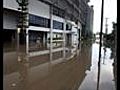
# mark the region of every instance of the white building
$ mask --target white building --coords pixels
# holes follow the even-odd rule
[[[73,21],[65,19],[62,15],[63,12],[62,11],[58,13],[60,15],[56,15],[56,11],[57,7],[52,8],[53,12],[51,15],[50,10],[51,12],[51,7],[50,5],[40,1],[36,0],[29,0],[29,6],[28,4],[29,14],[29,24],[28,33],[28,37],[26,36],[24,37],[19,35],[22,39],[20,40],[27,42],[23,45],[26,47],[26,54],[28,51],[29,55],[33,55],[33,56],[41,54],[41,50],[42,52],[45,51],[46,53],[50,53],[44,50],[53,50],[50,52],[55,52],[62,51],[64,55],[68,49],[72,52],[72,48],[74,48],[74,50],[77,50],[79,42],[78,39],[80,39],[81,32],[80,34],[80,32],[82,28],[81,26],[82,26],[80,22],[78,22],[78,25]],[[17,32],[18,28],[17,27],[19,19],[19,16],[20,12],[18,11],[18,7],[19,7],[16,1],[17,0],[4,0],[3,3],[3,9],[4,7],[3,14],[3,25],[4,31],[6,35],[4,46],[6,48],[4,49],[6,52],[10,51],[14,51],[18,50],[16,49],[18,45],[17,44],[17,39],[18,35]],[[49,38],[53,38],[52,39],[52,46],[50,42],[51,39]],[[51,24],[51,20],[52,22],[52,28],[50,28]],[[39,44],[39,45],[36,44],[40,43]],[[51,36],[52,33],[52,37]],[[21,47],[20,49],[22,49]],[[9,44],[11,45],[8,45]],[[59,49],[60,48],[62,49]],[[56,49],[58,50],[55,50]]]

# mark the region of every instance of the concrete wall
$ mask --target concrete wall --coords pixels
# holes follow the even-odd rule
[[[29,12],[32,14],[38,15],[49,18],[49,5],[47,5],[37,0],[29,0],[29,7],[28,5],[29,9]],[[3,0],[3,8],[6,8],[18,11],[18,7],[19,7],[17,2],[15,1],[17,0]]]
[[[3,0],[3,8],[8,8],[13,10],[17,10],[19,6],[18,5],[16,1],[17,0]]]
[[[49,13],[50,10],[49,5],[48,5],[37,0],[29,0],[29,13],[33,14],[47,18],[50,18],[50,11]]]

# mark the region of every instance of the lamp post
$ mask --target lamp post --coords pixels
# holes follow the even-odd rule
[[[23,6],[28,5],[28,0],[16,0],[16,2],[20,5],[18,6]]]
[[[28,22],[28,6],[27,8],[28,4],[28,0],[16,0],[17,4],[18,2],[19,8],[18,9],[20,13],[19,15],[19,19],[17,27],[18,32],[17,30],[18,34],[17,32],[18,36],[17,41],[17,44],[22,44],[22,45],[26,43],[26,46],[25,47],[21,47],[20,51],[21,49],[23,53],[24,50],[26,54],[27,52],[28,54],[28,25],[29,27]],[[21,45],[17,45],[19,49],[19,47]]]
[[[28,4],[28,0],[16,0],[16,2],[17,2],[19,6],[18,10],[20,11],[19,21],[18,26],[19,27],[23,29],[29,28],[28,27],[28,6],[27,8]]]

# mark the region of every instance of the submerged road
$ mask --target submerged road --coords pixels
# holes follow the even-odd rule
[[[100,75],[99,90],[115,90],[114,76],[113,73],[113,65],[112,65],[114,61],[113,59],[110,59],[110,56],[111,52],[109,48],[106,48],[106,52],[104,52],[103,46],[102,49],[102,53],[101,64],[98,70],[98,62],[99,48],[99,44],[94,43],[92,44],[84,43],[81,45],[81,49],[80,52],[75,55],[72,59],[68,60],[64,60],[58,59],[51,61],[49,59],[49,55],[43,55],[32,58],[33,57],[29,57],[27,61],[24,60],[20,61],[16,59],[18,57],[13,57],[11,56],[15,53],[14,52],[9,55],[9,59],[8,61],[4,54],[4,63],[3,61],[4,67],[4,90],[97,90],[98,76],[99,75]]]

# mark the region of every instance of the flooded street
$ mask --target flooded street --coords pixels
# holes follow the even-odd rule
[[[104,0],[47,0],[3,0],[3,61],[3,90],[117,90],[117,20],[117,14],[116,10],[117,2],[114,0],[110,1]]]
[[[104,52],[103,46],[102,49],[102,54],[100,67],[98,67],[98,63],[99,51],[99,45],[95,43],[92,45],[92,59],[91,66],[89,72],[87,69],[86,74],[87,74],[84,80],[80,86],[78,90],[115,90],[115,85],[113,80],[114,80],[113,72],[113,68],[112,63],[113,65],[113,59],[110,59],[111,52],[109,48],[106,49],[106,52]],[[99,80],[98,78],[99,75]],[[96,88],[99,87],[98,89]]]
[[[113,65],[114,59],[110,59],[111,55],[111,50],[108,48],[104,49],[104,47],[102,47],[102,52],[101,63],[99,67],[98,66],[99,48],[99,44],[95,43],[92,44],[88,43],[82,43],[80,46],[80,51],[77,52],[73,57],[74,58],[66,59],[59,58],[64,56],[63,51],[51,54],[53,55],[52,62],[49,58],[49,54],[45,54],[45,52],[44,51],[41,55],[32,57],[27,57],[27,59],[20,60],[17,57],[16,53],[14,52],[4,54],[4,62],[3,60],[4,68],[4,90],[116,90],[115,87],[113,68]],[[66,54],[66,57],[71,56],[71,52],[69,55],[69,50]],[[12,56],[13,54],[14,56],[14,57]]]

